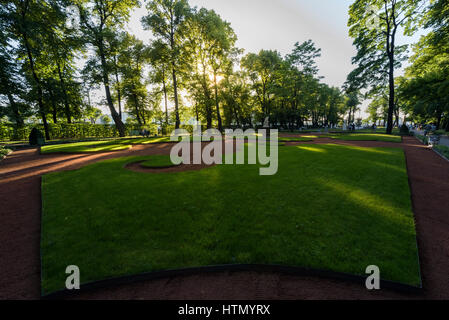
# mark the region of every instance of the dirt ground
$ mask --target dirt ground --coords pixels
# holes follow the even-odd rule
[[[422,293],[406,294],[384,289],[376,292],[369,292],[359,284],[338,280],[327,279],[316,277],[295,276],[278,272],[221,272],[176,276],[121,285],[77,294],[74,299],[265,299],[449,299],[449,163],[411,137],[405,137],[401,144],[395,143],[333,140],[324,138],[305,143],[330,143],[366,147],[399,147],[405,150],[416,224],[423,284]],[[0,163],[0,299],[40,299],[40,243],[41,190],[40,185],[42,175],[50,172],[76,169],[91,163],[116,157],[161,154],[169,154],[171,144],[154,144],[156,145],[134,146],[131,150],[94,154],[60,154],[40,155],[37,149],[28,149],[14,152]],[[301,143],[286,143],[290,145]]]

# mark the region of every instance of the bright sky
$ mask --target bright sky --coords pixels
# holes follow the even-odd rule
[[[348,73],[352,71],[351,59],[355,54],[355,49],[352,45],[352,40],[348,35],[347,19],[349,6],[355,0],[189,0],[190,5],[215,10],[222,18],[230,23],[238,37],[237,46],[248,52],[257,52],[262,49],[278,50],[282,55],[289,53],[296,42],[303,42],[311,38],[317,46],[322,49],[322,57],[317,61],[320,72],[319,76],[324,76],[323,82],[333,86],[341,87],[345,81]],[[148,13],[144,7],[137,10],[132,14],[128,30],[147,43],[151,38],[151,33],[143,30],[140,21],[141,17]],[[401,38],[400,43],[416,41],[417,36],[411,39]]]

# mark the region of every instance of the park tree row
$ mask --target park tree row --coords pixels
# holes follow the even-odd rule
[[[93,107],[91,100],[92,89],[103,88],[105,99],[102,104],[107,107],[114,123],[121,136],[127,135],[122,115],[125,110],[132,117],[128,119],[142,127],[155,122],[164,128],[179,128],[184,121],[193,117],[202,122],[209,128],[215,127],[220,130],[230,126],[248,127],[263,123],[267,118],[271,125],[294,129],[310,122],[315,126],[330,126],[338,124],[345,116],[349,122],[354,122],[362,91],[370,86],[369,93],[379,105],[377,97],[388,96],[387,120],[389,125],[393,125],[392,117],[406,101],[409,114],[415,110],[417,97],[410,95],[398,102],[398,93],[414,92],[414,90],[398,90],[394,74],[405,48],[395,46],[394,39],[398,28],[404,26],[411,34],[417,20],[426,19],[428,25],[438,29],[438,16],[431,13],[439,10],[435,5],[424,15],[420,13],[421,1],[355,1],[350,12],[351,34],[359,51],[353,62],[360,66],[349,76],[344,92],[321,82],[315,61],[321,54],[312,41],[296,43],[291,53],[283,57],[276,51],[267,50],[243,55],[243,51],[235,46],[237,37],[229,23],[225,21],[214,11],[190,6],[187,0],[157,0],[144,2],[148,14],[141,21],[144,28],[154,35],[148,45],[125,31],[131,12],[141,5],[137,0],[13,0],[0,5],[0,20],[2,32],[0,36],[0,93],[1,113],[19,128],[31,116],[37,116],[44,125],[46,135],[49,140],[48,122],[97,121],[102,112]],[[363,10],[370,2],[375,3],[379,9],[380,24],[385,30],[370,29],[368,33],[359,22],[369,18]],[[443,39],[445,32],[435,31]],[[426,114],[432,111],[426,106]]]

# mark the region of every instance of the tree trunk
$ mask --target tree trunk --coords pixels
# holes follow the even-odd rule
[[[174,92],[175,110],[176,121],[175,124],[175,129],[179,129],[180,125],[179,109],[179,105],[177,87],[177,82],[176,71],[174,61],[172,64],[172,72],[173,80]]]
[[[27,53],[33,77],[36,83],[38,94],[37,101],[38,99],[39,112],[41,116],[43,122],[45,135],[46,140],[50,140],[50,136],[49,131],[47,120],[44,108],[43,98],[43,94],[41,84],[39,77],[38,77],[34,67],[34,62],[30,47],[29,46],[27,35],[24,33],[22,33],[23,38]]]
[[[195,106],[196,120],[198,123],[199,121],[199,116],[198,105],[196,102]]]
[[[55,100],[53,95],[53,91],[51,89],[50,84],[48,84],[48,93],[49,93],[52,104],[52,109],[53,123],[57,124],[57,107],[55,103]]]
[[[203,66],[203,72],[202,76],[203,78],[202,85],[205,97],[206,116],[207,128],[207,129],[211,129],[212,127],[212,108],[210,104],[211,98],[211,97],[207,83],[206,72],[204,65]]]
[[[113,104],[113,102],[110,90],[109,77],[107,70],[107,65],[105,56],[104,52],[102,38],[98,44],[101,62],[102,68],[103,83],[105,88],[107,102],[113,119],[120,136],[121,137],[125,137],[125,127]]]
[[[135,109],[137,120],[139,124],[139,126],[142,126],[142,121],[140,115],[138,100],[137,95],[135,94],[133,94],[134,103],[135,105]]]
[[[168,106],[168,102],[167,93],[165,77],[165,69],[162,70],[163,80],[163,90],[164,94],[165,110],[165,118],[166,126],[170,125],[169,124]]]
[[[216,73],[214,71],[214,77],[215,95],[215,99],[217,116],[218,124],[218,129],[221,133],[223,131],[221,114],[220,113],[219,103],[218,96],[218,89]]]
[[[68,101],[67,91],[66,91],[64,79],[63,79],[61,70],[59,62],[57,63],[58,71],[58,75],[60,80],[61,86],[63,92],[64,100],[65,112],[67,119],[67,121],[70,125],[71,121],[71,116],[70,107]]]
[[[119,116],[122,121],[122,114],[121,97],[121,91],[119,77],[117,67],[116,56],[114,56],[115,70],[115,74],[117,89],[117,95],[119,111]]]

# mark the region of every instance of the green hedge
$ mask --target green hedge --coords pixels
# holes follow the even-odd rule
[[[416,135],[416,136],[423,144],[428,145],[428,137],[420,135]]]
[[[51,140],[62,139],[72,139],[95,138],[111,138],[120,136],[114,125],[93,124],[85,123],[78,123],[76,124],[49,124],[49,131]],[[34,126],[42,132],[45,132],[42,124],[25,125],[27,126],[18,129],[11,125],[4,124],[0,124],[0,141],[28,141],[29,135]],[[141,128],[135,125],[126,125],[128,134],[132,132],[135,133],[140,132]],[[146,128],[153,134],[157,134],[156,133],[152,125],[151,125]]]
[[[0,146],[0,160],[1,160],[7,155],[11,152],[11,150],[6,148],[7,147]]]

